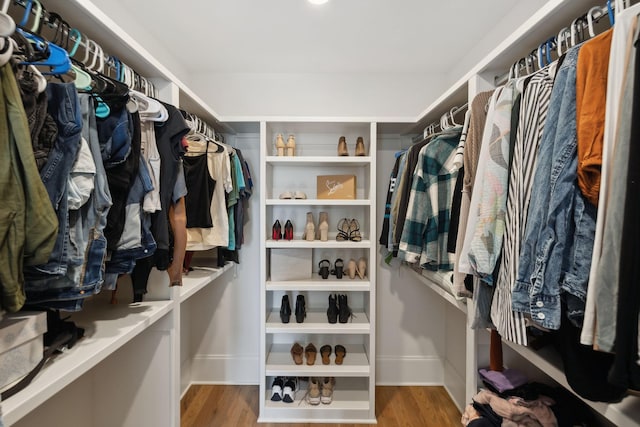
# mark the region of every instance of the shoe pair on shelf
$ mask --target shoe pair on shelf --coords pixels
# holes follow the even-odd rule
[[[351,279],[355,279],[356,275],[361,279],[365,279],[366,275],[367,262],[364,257],[360,257],[357,262],[352,258],[348,263],[346,271],[350,278]]]
[[[281,224],[279,220],[276,220],[272,228],[272,240],[280,240],[283,238],[286,240],[293,240],[293,226],[291,221],[287,220],[284,227],[284,234]]]
[[[329,298],[329,306],[327,312],[328,321],[330,324],[341,323],[348,323],[346,322],[354,317],[352,311],[348,305],[348,299],[346,294],[337,294],[331,295],[330,293]]]
[[[320,240],[321,241],[328,241],[328,212],[319,212],[319,220],[317,230],[313,219],[313,212],[307,212],[307,217],[304,236],[304,239],[308,241]]]
[[[298,383],[297,377],[276,377],[272,384],[272,390],[271,401],[282,401],[286,403],[293,403],[295,399],[295,393],[297,389]]]
[[[331,404],[335,382],[335,377],[310,377],[308,389],[306,397],[307,402],[311,405],[317,405],[321,403],[326,404]]]
[[[338,156],[350,156],[347,148],[346,138],[344,136],[340,136],[338,144]],[[362,137],[358,137],[356,142],[355,151],[355,156],[365,156],[365,151],[364,142]]]
[[[335,364],[342,365],[344,358],[346,355],[346,349],[343,345],[337,344],[334,349],[335,359]],[[329,345],[323,345],[320,349],[321,360],[324,365],[330,365],[330,358],[332,351],[332,347]]]
[[[306,304],[304,295],[298,295],[296,299],[295,310],[295,317],[297,323],[303,323],[306,316]],[[289,323],[292,311],[288,295],[283,295],[281,303],[280,316],[282,323]]]
[[[317,354],[317,350],[314,344],[310,343],[304,348],[296,341],[291,348],[290,352],[292,356],[293,360],[296,365],[303,365],[303,353],[307,365],[314,365],[316,360]]]
[[[324,280],[328,279],[329,275],[335,275],[337,279],[342,279],[344,272],[344,262],[340,257],[334,262],[334,268],[330,271],[331,265],[330,260],[324,259],[319,262],[319,268],[318,273]]]
[[[289,191],[285,191],[279,195],[279,199],[284,199],[282,200],[291,199],[299,199],[297,200],[307,199],[307,194],[301,191],[292,191],[294,192]]]
[[[337,229],[338,229],[338,233],[336,237],[336,241],[349,241],[360,242],[362,239],[360,231],[360,226],[358,221],[355,219],[344,218],[339,221]]]
[[[295,137],[290,134],[285,145],[285,143],[282,134],[277,134],[276,138],[276,142],[275,144],[277,152],[277,156],[295,156],[296,146]]]

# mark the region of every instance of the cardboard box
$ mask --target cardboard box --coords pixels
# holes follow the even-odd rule
[[[43,356],[43,335],[47,330],[47,318],[45,312],[20,312],[8,315],[0,321],[0,390],[6,389],[29,373],[40,361]]]
[[[317,176],[317,199],[336,199],[355,200],[356,196],[356,175],[327,175],[325,176]]]
[[[271,249],[270,258],[270,280],[275,281],[302,280],[309,280],[312,276],[312,249]]]

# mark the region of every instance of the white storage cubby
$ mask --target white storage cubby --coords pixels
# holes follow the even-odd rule
[[[376,266],[375,233],[375,169],[376,124],[371,122],[305,121],[261,122],[261,222],[263,237],[261,244],[261,302],[260,409],[259,422],[375,422],[375,270]],[[303,401],[307,382],[302,382],[294,403],[274,402],[270,401],[272,380],[277,376],[296,377],[336,377],[333,403],[326,405],[312,406]],[[296,341],[303,346],[313,342],[319,352],[322,345],[344,345],[348,353],[342,365],[335,365],[333,353],[330,365],[323,365],[319,353],[315,365],[295,365],[289,350]],[[326,200],[317,198],[316,179],[320,175],[356,175],[356,200]],[[278,263],[270,262],[272,254],[281,249],[303,250],[304,263],[311,262],[312,275],[298,280],[272,280],[271,268],[287,269],[287,258],[278,254]],[[347,323],[328,324],[327,315],[329,294],[347,294],[348,304],[355,316]],[[320,212],[327,212],[329,228],[328,241],[303,240],[307,212],[313,212],[314,224],[317,230]],[[338,225],[342,218],[357,219],[360,226],[361,241],[337,241]],[[338,258],[344,261],[345,273],[342,279],[331,276],[325,280],[318,273],[320,261],[327,259],[333,269]],[[296,156],[277,156],[275,141],[278,133],[287,141],[289,135],[295,135]],[[287,219],[294,224],[294,240],[273,240],[272,229],[275,220],[279,220],[283,231]],[[346,271],[349,260],[362,258],[367,260],[367,272],[364,278],[350,279]],[[304,295],[307,315],[303,323],[295,322],[295,304],[298,295]],[[284,294],[289,296],[292,311],[291,322],[284,324],[280,318],[281,302]],[[337,147],[340,136],[345,136],[350,156],[338,157]],[[364,139],[366,156],[355,157],[355,144],[358,136]],[[281,199],[280,194],[285,191],[306,193],[307,199]],[[291,257],[289,262],[296,263],[296,257]]]

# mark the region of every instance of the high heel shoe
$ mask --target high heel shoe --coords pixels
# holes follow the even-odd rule
[[[305,299],[303,295],[298,295],[296,301],[295,312],[296,322],[299,323],[303,323],[305,318],[306,318],[306,306]]]
[[[356,219],[351,219],[350,223],[349,224],[349,233],[348,231],[349,240],[356,242],[360,242],[362,239],[360,232],[360,228],[359,223]]]
[[[363,138],[358,136],[355,149],[355,156],[365,156],[365,147],[364,145]]]
[[[293,226],[290,220],[287,220],[286,224],[285,222],[284,232],[284,236],[283,236],[285,240],[293,240]]]
[[[334,266],[334,270],[332,270],[331,274],[335,275],[337,279],[342,279],[343,275],[344,263],[342,259],[339,258],[335,261]]]
[[[339,311],[337,304],[337,299],[336,295],[331,295],[330,293],[329,298],[329,306],[327,310],[328,323],[333,324],[337,323]]]
[[[328,227],[329,229],[328,220],[328,213],[326,212],[320,212],[319,217],[318,229],[317,238],[321,241],[327,241],[328,239]]]
[[[281,305],[280,311],[280,315],[282,323],[289,323],[291,314],[291,308],[288,295],[283,295]]]
[[[350,223],[349,219],[345,218],[344,218],[339,221],[337,228],[338,232],[336,239],[338,241],[348,241],[350,238]]]
[[[276,220],[272,228],[272,239],[275,240],[280,240],[282,237],[282,228],[280,223],[279,220]]]
[[[320,276],[324,279],[328,279],[329,273],[330,262],[328,260],[324,259],[319,262],[319,272]]]
[[[355,279],[355,277],[357,273],[357,266],[356,262],[352,257],[348,263],[347,268],[347,272],[350,279]]]
[[[305,240],[310,241],[314,241],[315,237],[315,227],[313,219],[313,215],[312,212],[308,212],[307,215],[307,219],[305,229]]]
[[[339,138],[338,149],[338,156],[349,156],[347,146],[346,139],[343,135]]]
[[[293,135],[289,135],[286,146],[287,152],[287,156],[295,156],[296,146],[295,138]]]
[[[282,134],[278,134],[276,137],[276,142],[275,144],[277,152],[277,156],[284,156],[285,154],[285,149],[286,147]]]
[[[367,263],[366,258],[362,257],[358,260],[357,265],[357,273],[360,279],[364,279],[366,274],[366,269]]]

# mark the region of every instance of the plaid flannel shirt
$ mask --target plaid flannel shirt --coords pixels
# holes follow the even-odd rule
[[[411,263],[419,262],[422,269],[435,270],[453,270],[453,257],[447,251],[448,234],[450,225],[452,200],[458,169],[454,162],[455,153],[460,137],[460,127],[439,136],[422,148],[416,168],[407,211],[407,216],[400,242],[399,258]]]

